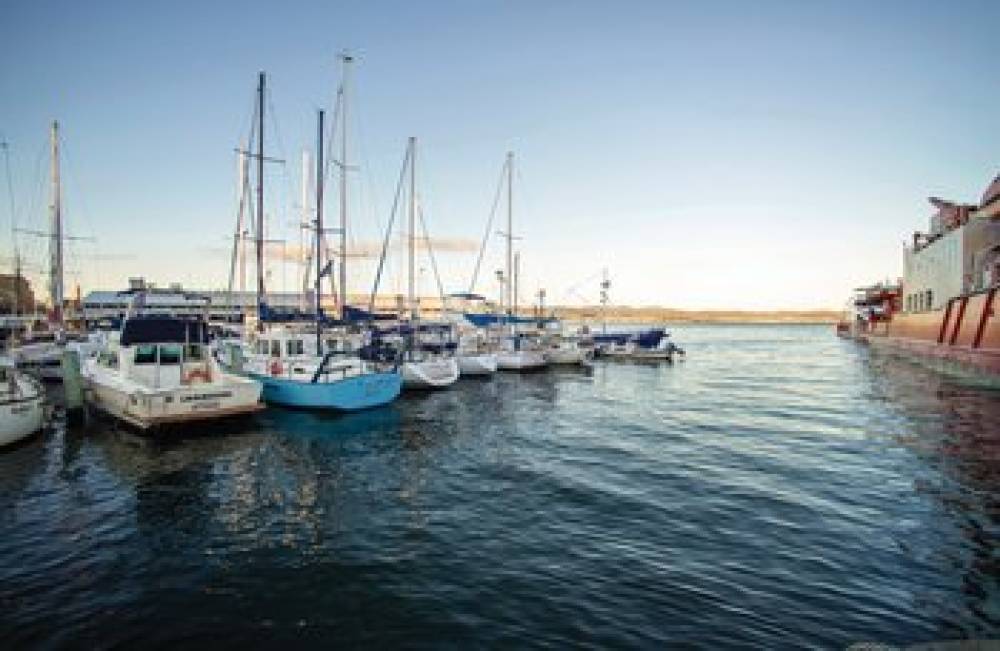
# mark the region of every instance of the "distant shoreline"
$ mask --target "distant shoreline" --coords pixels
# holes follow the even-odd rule
[[[605,319],[610,322],[621,323],[659,323],[700,325],[725,324],[736,324],[755,325],[763,324],[786,325],[832,325],[840,319],[840,312],[828,310],[751,311],[729,310],[681,310],[677,309],[618,306],[609,306],[605,311],[592,307],[554,307],[547,311],[560,318],[568,320],[593,322]]]

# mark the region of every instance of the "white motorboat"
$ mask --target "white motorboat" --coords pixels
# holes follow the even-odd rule
[[[41,429],[43,423],[45,394],[44,389],[36,379],[18,371],[11,360],[0,360],[0,447],[12,444],[24,439]]]
[[[63,354],[67,349],[75,351],[81,359],[91,356],[99,348],[100,336],[96,334],[86,335],[58,331],[54,332],[35,333],[11,351],[14,362],[19,368],[47,381],[62,381],[62,362]]]
[[[95,408],[142,430],[179,423],[210,420],[255,412],[264,407],[260,400],[262,388],[260,382],[224,371],[209,352],[207,328],[204,323],[168,317],[149,317],[127,318],[119,335],[110,337],[96,356],[83,360],[81,372],[87,391],[88,402]]]
[[[61,362],[65,345],[55,333],[43,333],[31,336],[10,351],[15,364],[21,369],[43,379],[56,381],[62,379]]]
[[[654,328],[644,331],[608,334],[604,333],[594,335],[594,342],[597,356],[606,358],[645,361],[673,361],[675,355],[684,355],[685,351],[672,343],[664,329],[660,328]]]

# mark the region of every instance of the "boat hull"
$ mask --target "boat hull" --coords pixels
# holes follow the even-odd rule
[[[119,420],[142,430],[148,430],[178,424],[211,420],[248,414],[261,410],[264,406],[260,401],[262,389],[260,383],[243,379],[221,384],[207,384],[193,385],[167,391],[155,391],[131,390],[85,376],[86,393],[89,405]]]
[[[0,447],[16,443],[32,435],[42,428],[44,416],[44,394],[39,390],[33,394],[20,398],[6,400],[0,404]]]
[[[563,348],[556,348],[545,351],[544,356],[547,363],[553,365],[583,365],[587,360],[588,356],[585,350],[581,349]]]
[[[271,377],[252,373],[248,376],[258,381],[263,385],[263,400],[269,404],[306,409],[349,411],[355,411],[377,407],[390,403],[399,395],[402,385],[401,376],[397,373],[369,373],[347,377],[338,381],[312,383],[277,377]]]
[[[945,308],[931,311],[895,314],[888,323],[880,324],[862,335],[861,339],[875,349],[894,353],[920,361],[941,372],[976,379],[995,386],[1000,386],[1000,319],[997,315],[1000,302],[997,288],[984,292],[952,299]]]
[[[461,376],[489,376],[494,374],[497,370],[497,357],[493,354],[481,354],[461,355],[457,357]]]
[[[535,370],[544,368],[547,364],[544,354],[538,351],[508,351],[497,353],[497,366],[498,370],[509,371],[522,371]]]
[[[460,373],[458,362],[455,358],[446,358],[409,362],[405,362],[400,366],[404,389],[417,390],[437,389],[449,387],[458,380]]]

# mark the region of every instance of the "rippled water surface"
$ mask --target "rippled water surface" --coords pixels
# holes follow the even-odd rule
[[[252,644],[565,646],[573,642],[604,647],[668,645],[840,646],[867,639],[899,644],[937,639],[1000,636],[1000,392],[960,385],[905,361],[881,357],[833,337],[829,328],[788,326],[676,327],[674,336],[689,352],[687,362],[670,365],[597,364],[592,374],[564,371],[461,382],[452,390],[404,399],[384,410],[339,417],[277,410],[176,441],[149,441],[103,422],[69,432],[58,422],[44,436],[0,455],[0,637],[7,648],[38,644],[146,647],[199,643],[221,648]]]

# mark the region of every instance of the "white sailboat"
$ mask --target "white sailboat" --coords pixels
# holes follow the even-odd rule
[[[53,122],[50,131],[51,173],[50,231],[46,236],[49,240],[49,284],[51,308],[50,329],[43,331],[31,331],[10,353],[17,366],[43,379],[57,381],[62,379],[61,363],[64,350],[68,347],[76,350],[82,357],[91,354],[94,349],[93,342],[83,335],[66,331],[64,321],[64,300],[63,243],[65,239],[62,222],[59,141],[59,122]]]
[[[513,233],[513,175],[514,157],[513,152],[508,152],[506,162],[507,170],[507,228],[505,232],[507,269],[506,274],[506,320],[508,328],[508,335],[503,341],[502,349],[497,353],[497,366],[498,370],[515,371],[535,370],[543,368],[548,364],[545,356],[535,339],[519,332],[517,312],[517,289],[518,271],[513,250],[513,241],[515,237]]]
[[[543,353],[547,362],[552,365],[568,366],[589,364],[593,354],[593,348],[586,339],[578,335],[559,332],[543,336]]]
[[[261,409],[261,383],[224,371],[209,351],[208,329],[206,323],[169,317],[150,316],[126,319],[120,332],[111,336],[95,356],[84,360],[81,369],[89,403],[95,408],[142,430],[174,424],[208,420],[251,413]]]
[[[45,394],[43,388],[37,380],[17,370],[12,361],[8,359],[0,359],[0,447],[12,444],[22,440],[41,429],[43,423]]]
[[[458,361],[454,355],[449,353],[442,347],[432,351],[420,341],[420,322],[416,297],[415,273],[416,253],[416,139],[411,137],[409,141],[408,156],[410,179],[408,250],[408,297],[410,312],[410,320],[402,329],[407,337],[400,370],[402,375],[404,389],[438,389],[450,386],[458,380],[460,373]]]
[[[495,344],[485,332],[477,329],[472,329],[472,331],[460,334],[458,347],[456,352],[461,376],[492,376],[497,370],[497,353]]]

